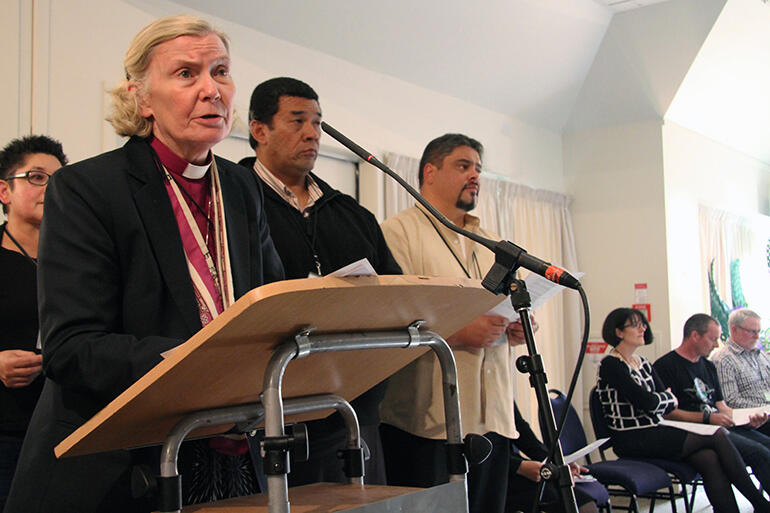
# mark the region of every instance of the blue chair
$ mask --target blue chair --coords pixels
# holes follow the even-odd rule
[[[591,475],[607,488],[610,496],[628,497],[629,501],[628,507],[622,507],[612,503],[612,507],[639,513],[638,497],[646,497],[650,499],[650,513],[654,511],[655,501],[659,498],[668,498],[672,506],[672,512],[676,513],[676,498],[671,479],[665,471],[652,464],[620,458],[613,460],[607,460],[602,452],[602,461],[592,462],[590,456],[586,456],[586,465]],[[574,452],[587,445],[584,428],[574,408],[570,405],[560,439],[563,452],[567,454]],[[565,395],[557,390],[551,390],[551,403],[557,422],[567,406]],[[668,492],[658,492],[665,489]]]
[[[576,483],[575,488],[580,490],[591,497],[597,505],[598,509],[607,513],[612,513],[612,504],[611,504],[609,492],[606,487],[597,480],[592,482],[590,481]]]
[[[676,495],[684,501],[686,513],[691,513],[697,485],[700,480],[700,474],[690,465],[681,461],[675,461],[656,458],[626,458],[630,460],[654,465],[664,470],[672,479],[673,484],[679,485],[681,491]],[[597,439],[601,438],[610,437],[611,433],[606,422],[597,390],[594,386],[590,391],[589,405],[593,428]],[[600,448],[600,454],[604,459],[604,452],[612,447],[611,440]],[[687,488],[688,484],[692,486],[692,499],[688,497]]]

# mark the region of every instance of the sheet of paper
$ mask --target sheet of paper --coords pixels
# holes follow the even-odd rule
[[[770,413],[770,407],[766,406],[759,406],[761,407],[749,408],[741,408],[733,410],[733,421],[737,427],[738,426],[748,424],[750,421],[749,417],[758,414],[766,413]]]
[[[658,424],[680,429],[694,433],[704,435],[712,435],[721,427],[714,425],[697,423],[681,421],[663,420]]]
[[[560,292],[564,287],[534,273],[530,273],[524,280],[531,298],[531,309],[534,310],[542,305],[548,300]],[[493,315],[498,315],[508,318],[510,323],[518,320],[519,316],[511,304],[510,298],[506,296],[502,302],[487,313]],[[584,276],[583,272],[572,273],[578,280]]]
[[[606,442],[610,438],[603,438],[593,442],[582,448],[568,455],[564,455],[564,460],[565,464],[569,464],[585,456],[593,451]]]
[[[164,359],[165,359],[169,356],[181,346],[177,346],[161,353],[160,356]]]
[[[341,268],[329,274],[328,276],[340,277],[361,276],[372,276],[377,274],[373,267],[366,257]]]

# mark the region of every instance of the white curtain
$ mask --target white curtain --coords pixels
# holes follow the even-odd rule
[[[482,179],[482,190],[479,200],[479,213],[483,225],[495,230],[501,237],[520,246],[533,255],[574,272],[578,271],[573,229],[569,209],[570,197],[550,191],[537,190],[502,179],[487,176]],[[566,393],[578,354],[582,324],[582,318],[579,297],[575,291],[565,290],[534,312],[540,328],[536,335],[538,350],[543,357],[549,381],[548,388],[556,388]],[[517,392],[517,402],[524,416],[537,424],[537,404],[527,376],[516,372]],[[582,379],[578,383],[573,401],[573,405],[579,413],[583,411]],[[517,355],[526,354],[526,347],[517,348]]]
[[[573,228],[569,210],[570,198],[558,193],[530,188],[488,173],[482,173],[479,202],[474,214],[480,218],[483,227],[522,247],[532,254],[572,271],[578,271]],[[582,328],[582,311],[577,293],[566,290],[534,312],[540,328],[535,337],[539,352],[544,358],[550,388],[557,388],[566,393],[577,356]],[[534,429],[538,429],[536,399],[526,376],[516,372],[516,400],[523,414],[530,422]],[[385,206],[386,218],[414,204],[414,200],[392,179],[386,179],[385,194]],[[383,162],[416,187],[419,160],[386,152]],[[573,403],[578,412],[583,412],[583,388],[581,377]],[[518,355],[527,354],[524,346],[518,348]]]
[[[752,219],[721,210],[700,205],[699,210],[699,231],[701,262],[701,274],[704,285],[704,304],[709,305],[709,293],[707,275],[711,261],[714,260],[714,279],[719,295],[732,308],[730,262],[736,259],[741,259],[743,289],[750,307],[762,315],[767,308],[768,303],[766,290],[768,277],[765,252],[769,234],[767,218]],[[758,288],[757,293],[751,293]],[[752,279],[746,280],[747,275]]]
[[[384,215],[386,219],[405,209],[414,205],[415,201],[412,196],[391,177],[385,176],[385,190]],[[383,163],[396,172],[414,188],[419,190],[418,179],[419,159],[400,155],[390,152],[386,152],[383,157]]]

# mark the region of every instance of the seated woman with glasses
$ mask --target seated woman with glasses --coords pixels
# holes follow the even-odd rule
[[[612,434],[613,449],[621,457],[648,457],[684,461],[692,465],[702,476],[706,493],[715,512],[739,513],[731,485],[735,486],[751,503],[757,511],[770,511],[770,504],[752,482],[746,471],[746,465],[722,427],[710,436],[699,435],[671,427],[658,425],[664,415],[677,407],[677,399],[669,389],[665,389],[649,361],[643,356],[634,354],[638,347],[652,343],[653,337],[647,320],[640,311],[629,308],[619,308],[612,311],[605,320],[602,330],[603,339],[613,348],[600,364],[597,388],[604,415]]]
[[[24,436],[43,384],[40,348],[37,343],[38,337],[37,278],[37,266],[36,261],[44,195],[50,175],[68,162],[60,143],[44,136],[29,136],[12,141],[0,151],[0,200],[8,221],[0,226],[0,511],[3,508],[14,472]]]

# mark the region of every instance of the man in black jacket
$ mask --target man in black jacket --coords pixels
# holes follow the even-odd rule
[[[250,143],[257,156],[241,160],[240,164],[253,169],[260,178],[265,197],[264,206],[273,241],[283,263],[287,279],[305,278],[311,275],[324,275],[366,257],[378,274],[400,274],[401,270],[388,248],[375,217],[352,198],[334,189],[311,172],[318,156],[322,115],[317,94],[308,84],[292,78],[280,77],[261,83],[254,89],[250,104]],[[310,462],[293,464],[288,482],[293,486],[320,481],[345,481],[341,462],[336,459],[336,451],[345,445],[345,431],[341,418],[336,414],[326,419],[308,423],[310,442]],[[367,483],[384,484],[385,480],[378,429],[379,419],[378,407],[384,393],[383,382],[353,401],[361,426],[362,435],[372,454],[364,469]]]

